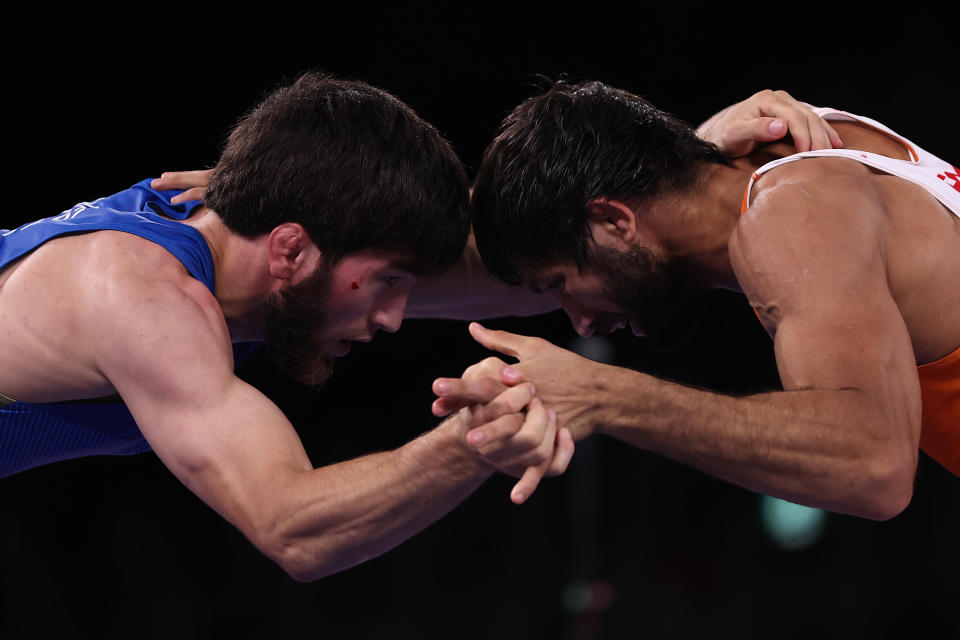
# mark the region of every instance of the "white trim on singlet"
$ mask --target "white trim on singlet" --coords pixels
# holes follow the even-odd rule
[[[870,152],[850,149],[828,149],[798,153],[767,163],[755,171],[748,184],[745,195],[745,203],[749,204],[750,193],[756,180],[766,172],[781,165],[801,159],[815,157],[841,157],[851,159],[879,170],[914,183],[924,188],[940,201],[953,214],[960,218],[960,169],[926,151],[882,124],[869,118],[829,108],[814,108],[814,112],[827,120],[859,122],[880,131],[902,143],[911,156],[912,160],[902,160]]]

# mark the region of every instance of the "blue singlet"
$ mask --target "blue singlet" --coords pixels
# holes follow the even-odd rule
[[[120,193],[91,202],[80,203],[59,215],[29,223],[10,231],[0,229],[0,269],[54,238],[68,234],[102,230],[124,231],[145,238],[162,246],[178,259],[193,277],[201,281],[214,293],[214,267],[211,253],[202,235],[192,227],[173,221],[186,219],[198,201],[172,205],[169,200],[181,191],[157,191],[149,187],[151,180],[147,179]],[[0,408],[0,477],[60,460],[95,455],[131,455],[151,450],[124,404],[66,403],[39,404],[16,402]],[[234,345],[235,360],[237,364],[256,347],[257,343]]]

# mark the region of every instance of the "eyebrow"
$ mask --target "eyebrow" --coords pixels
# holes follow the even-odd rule
[[[378,278],[396,278],[400,280],[408,280],[413,283],[414,283],[420,279],[420,277],[413,273],[403,268],[389,268],[381,270],[378,274]]]
[[[397,263],[391,262],[378,269],[378,273],[382,274],[386,272],[390,272],[390,275],[406,275],[417,278],[416,274],[408,267]]]

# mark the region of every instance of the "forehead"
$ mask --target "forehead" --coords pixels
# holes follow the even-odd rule
[[[366,250],[348,254],[338,261],[334,271],[389,271],[412,275],[405,267],[401,266],[404,262],[401,257],[390,253],[371,250]]]

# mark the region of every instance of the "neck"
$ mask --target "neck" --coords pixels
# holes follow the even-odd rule
[[[216,289],[215,296],[220,305],[233,342],[239,342],[263,339],[263,304],[270,291],[271,281],[268,267],[266,237],[247,238],[232,232],[210,208],[202,207],[185,222],[199,231],[206,241],[213,258]]]
[[[739,286],[729,260],[728,244],[729,239],[739,220],[741,199],[751,173],[743,164],[731,167],[711,163],[705,167],[697,184],[686,193],[672,195],[661,199],[651,209],[650,223],[657,238],[669,257],[685,265],[705,289],[722,288],[739,291]]]

